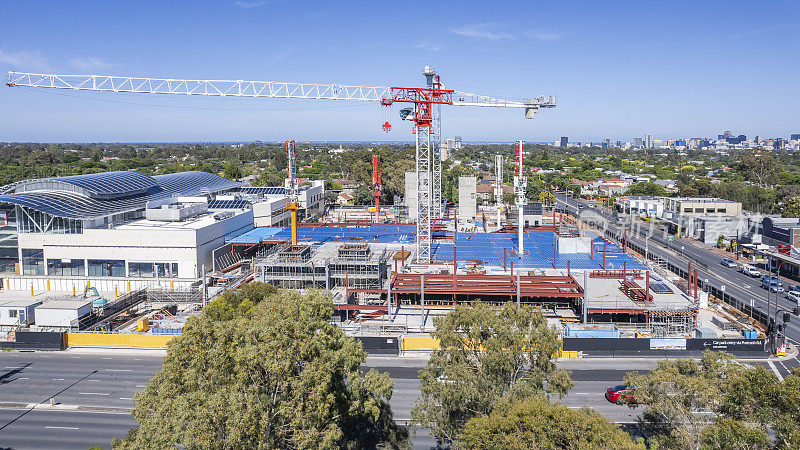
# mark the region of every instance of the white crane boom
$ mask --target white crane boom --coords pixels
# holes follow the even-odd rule
[[[334,100],[367,101],[379,101],[390,96],[391,87],[385,86],[366,86],[334,84],[232,80],[198,80],[100,75],[41,74],[9,71],[7,86],[130,93],[165,94],[195,96],[205,96]],[[542,96],[532,100],[520,101],[506,100],[470,93],[455,91],[452,104],[456,106],[527,108],[555,107],[555,96]]]

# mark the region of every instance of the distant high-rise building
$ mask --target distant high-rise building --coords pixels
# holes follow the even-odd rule
[[[454,139],[454,146],[452,150],[460,150],[462,147],[462,137],[460,136],[455,136]]]
[[[622,148],[622,144],[621,140],[617,140],[616,143],[616,147],[618,148]]]
[[[755,136],[754,141],[756,144],[760,144],[762,141],[760,137],[761,136]]]
[[[723,138],[727,140],[727,139],[731,137],[732,135],[731,131],[725,131],[723,134]]]
[[[636,138],[634,138],[634,147],[638,148],[642,148],[643,144],[643,139],[638,137]]]
[[[790,137],[791,140],[800,140],[800,133],[796,134],[791,134]]]
[[[648,134],[646,134],[644,140],[645,149],[646,148],[653,148],[653,140],[652,135]]]
[[[563,135],[560,139],[560,146],[563,147],[567,147],[568,145],[568,137],[564,136]]]
[[[723,134],[719,134],[717,137],[717,140],[720,141],[721,141],[725,140],[725,136]]]
[[[784,138],[776,138],[774,141],[774,148],[777,149],[783,149],[785,145],[785,141]]]
[[[602,148],[610,148],[611,146],[611,139],[609,138],[605,139],[604,140],[602,143]]]

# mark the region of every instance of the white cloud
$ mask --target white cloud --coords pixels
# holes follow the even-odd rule
[[[246,9],[256,8],[268,5],[271,2],[264,0],[238,0],[234,3],[236,7]]]
[[[38,52],[15,51],[10,51],[0,48],[0,63],[11,66],[11,69],[18,70],[45,70],[50,69],[50,63]]]
[[[513,40],[514,36],[507,32],[498,30],[500,24],[492,23],[483,23],[481,24],[473,24],[455,28],[450,26],[449,31],[459,35],[475,38],[492,40],[496,41],[501,40]]]
[[[112,68],[116,64],[113,64],[96,57],[72,57],[68,59],[70,64],[76,69],[87,72],[106,70]]]
[[[545,41],[551,41],[559,39],[561,36],[555,33],[536,30],[530,30],[522,33],[527,37],[538,40]]]
[[[421,49],[428,50],[436,52],[440,51],[442,47],[442,45],[438,43],[426,42],[420,42],[413,46],[419,49]]]

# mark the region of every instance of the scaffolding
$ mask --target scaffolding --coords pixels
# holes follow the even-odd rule
[[[388,274],[388,252],[383,244],[349,243],[325,243],[318,246],[292,246],[256,261],[256,279],[282,288],[301,289],[312,288],[330,290],[340,287],[347,287],[348,293],[357,292],[384,293]]]

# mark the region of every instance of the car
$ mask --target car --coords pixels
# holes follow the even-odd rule
[[[767,281],[762,283],[762,288],[767,289],[771,292],[784,292],[784,288],[776,282],[774,281]]]
[[[789,287],[789,291],[795,291],[800,292],[800,284],[796,285],[790,285]]]
[[[745,265],[744,265],[740,268],[740,272],[751,277],[756,278],[761,278],[762,274],[755,268],[751,266]]]
[[[786,296],[789,300],[793,301],[798,304],[799,307],[800,305],[800,291],[793,290],[788,292]]]
[[[764,275],[762,278],[762,288],[769,289],[773,292],[784,292],[783,282],[774,275]]]
[[[625,385],[617,385],[606,389],[605,397],[609,402],[619,404],[632,403],[636,403],[634,396],[635,391],[635,387],[629,387]]]
[[[733,268],[737,267],[737,263],[733,260],[729,258],[725,258],[721,260],[721,264],[726,267]]]

